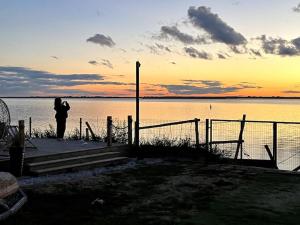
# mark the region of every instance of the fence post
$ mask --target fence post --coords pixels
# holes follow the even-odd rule
[[[86,124],[86,125],[88,129],[91,134],[93,140],[96,140],[96,137],[91,127],[87,121]]]
[[[213,134],[213,122],[214,121],[210,120],[210,126],[209,127],[210,131],[209,146],[209,147],[212,152],[212,148]]]
[[[112,116],[107,116],[107,146],[112,146]]]
[[[128,115],[128,145],[130,145],[131,147],[132,143],[132,120],[133,122],[132,117],[131,115]]]
[[[240,134],[239,132],[238,142],[236,150],[234,159],[237,159],[238,157],[239,150],[241,147],[243,139],[243,134],[246,120],[246,116],[244,113],[241,123]]]
[[[33,118],[29,117],[29,136],[31,139],[32,135],[32,119]]]
[[[206,146],[206,151],[210,150],[209,149],[209,119],[206,119],[206,123],[205,128],[206,129],[205,132],[205,139],[206,143],[205,148]]]
[[[199,119],[195,118],[195,134],[196,144],[196,148],[199,149]]]
[[[277,165],[277,122],[274,122],[273,125],[273,157],[275,165],[276,167]]]
[[[80,123],[79,134],[79,138],[81,141],[82,137],[82,118],[80,118]]]
[[[25,138],[25,129],[24,120],[20,120],[18,125],[18,133],[16,137],[17,138],[13,140],[13,144],[11,145],[9,150],[10,160],[10,171],[13,175],[19,177],[20,175],[21,177],[23,172],[24,158]]]
[[[19,123],[19,135],[18,139],[19,137],[20,148],[24,149],[25,143],[25,127],[24,120],[20,120]]]
[[[86,138],[85,138],[88,142],[89,140],[89,130],[90,129],[86,128]]]

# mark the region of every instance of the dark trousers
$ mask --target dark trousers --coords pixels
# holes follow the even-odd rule
[[[66,120],[57,120],[57,138],[63,138],[64,136],[64,135],[66,128]]]

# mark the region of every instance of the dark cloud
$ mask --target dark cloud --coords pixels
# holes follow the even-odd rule
[[[241,88],[235,87],[201,87],[190,85],[162,85],[162,87],[165,87],[170,93],[180,95],[187,95],[200,94],[198,95],[205,94],[221,94],[233,92],[237,91]]]
[[[254,55],[258,57],[262,57],[262,56],[259,50],[251,49],[250,48],[250,52]]]
[[[290,90],[284,90],[286,91],[282,91],[282,93],[289,94],[300,94],[300,91]]]
[[[230,45],[243,45],[247,43],[247,41],[245,37],[241,34],[237,32],[231,27],[227,24],[216,14],[212,13],[210,8],[203,6],[197,8],[193,7],[189,7],[188,14],[189,18],[194,26],[201,29],[205,30],[211,37],[212,41],[224,43]]]
[[[229,46],[230,50],[236,54],[245,54],[249,51],[248,50],[245,45],[235,46],[236,45],[233,45]]]
[[[94,65],[98,65],[100,63],[96,62],[98,61],[92,60],[88,62],[89,64]]]
[[[299,50],[300,50],[300,36],[299,38],[293,39],[292,42],[295,47]]]
[[[195,58],[210,60],[212,59],[212,56],[208,53],[204,51],[199,51],[196,49],[192,47],[185,47],[184,49],[185,53],[187,53],[190,57]]]
[[[225,86],[222,82],[218,81],[210,80],[184,80],[185,84],[181,85],[161,85],[161,87],[163,87],[167,89],[169,93],[179,95],[192,95],[213,94],[226,94],[235,92],[241,90],[246,89],[261,88],[261,87],[253,85],[241,84],[239,84],[231,86]]]
[[[193,80],[189,79],[191,80],[181,80],[185,83],[183,84],[200,84],[213,87],[217,86],[221,86],[223,84],[219,81],[213,80]]]
[[[117,77],[124,77],[126,76],[121,74],[119,75],[112,75],[110,76]]]
[[[149,49],[152,54],[159,55],[165,52],[171,53],[173,51],[170,48],[161,44],[156,43],[153,45],[143,45],[145,46]]]
[[[188,34],[182,32],[175,26],[162,26],[161,29],[161,33],[159,37],[163,39],[166,38],[170,37],[181,42],[185,44],[204,44],[208,43],[208,41],[206,37],[196,37],[196,38]]]
[[[102,65],[107,67],[111,69],[113,69],[113,65],[112,64],[109,60],[105,59],[101,59],[103,60],[99,63]]]
[[[50,57],[57,60],[60,59],[56,56],[52,56]]]
[[[218,58],[221,59],[227,59],[227,58],[224,54],[220,53],[217,53]]]
[[[90,42],[101,45],[102,46],[112,47],[115,46],[115,43],[110,36],[106,36],[102,34],[95,34],[94,36],[87,39],[87,40],[85,41]]]
[[[257,39],[261,41],[262,45],[262,48],[266,54],[273,54],[283,56],[296,56],[300,55],[300,38],[293,39],[292,41],[289,41],[282,38],[276,38],[268,37],[265,35],[263,35],[257,38]]]
[[[300,13],[300,2],[297,6],[293,7],[293,11],[299,13]]]
[[[55,93],[56,90],[63,90],[63,88],[72,89],[77,90],[79,85],[136,85],[133,83],[126,83],[122,82],[108,81],[104,80],[105,76],[97,74],[58,74],[21,67],[14,67],[0,66],[0,95],[5,96],[19,96],[38,95],[42,95]]]
[[[168,52],[172,52],[170,48],[160,44],[156,43],[156,45],[155,43],[156,47],[160,49]]]

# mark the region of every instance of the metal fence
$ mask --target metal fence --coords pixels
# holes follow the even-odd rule
[[[210,121],[210,138],[211,148],[215,148],[222,152],[225,157],[234,158],[238,152],[238,159],[244,159],[269,160],[273,156],[279,169],[293,170],[300,165],[300,123],[294,122],[261,121],[237,120],[226,120],[214,119]],[[237,143],[222,143],[222,141],[227,141],[236,139]],[[239,142],[239,138],[241,138],[241,145],[239,151],[236,150]],[[271,155],[268,153],[267,148],[271,149]],[[220,141],[219,145],[212,143]],[[244,122],[244,130],[242,128]]]
[[[179,146],[183,144],[187,144],[192,147],[198,147],[203,140],[199,137],[203,136],[200,134],[205,131],[205,127],[203,122],[196,118],[196,119],[181,121],[174,121],[168,120],[162,121],[156,122],[158,121],[149,121],[151,120],[141,122],[140,131],[140,143],[145,144],[152,144],[154,145],[158,142],[162,144],[164,143],[171,146]]]

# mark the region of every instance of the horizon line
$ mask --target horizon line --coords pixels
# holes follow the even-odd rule
[[[141,99],[248,99],[258,99],[256,98],[263,99],[300,99],[300,96],[140,96]],[[65,98],[125,98],[135,99],[137,97],[133,96],[69,96],[65,95],[67,96],[0,96],[0,98],[58,98],[56,97]]]

